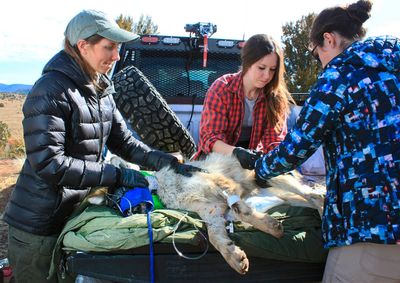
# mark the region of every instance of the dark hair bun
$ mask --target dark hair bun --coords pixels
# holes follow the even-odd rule
[[[351,18],[352,18],[361,24],[365,22],[370,16],[370,12],[372,7],[372,2],[371,2],[367,0],[359,0],[358,2],[351,4],[347,7],[347,12]]]

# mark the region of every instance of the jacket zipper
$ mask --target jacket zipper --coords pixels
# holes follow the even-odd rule
[[[100,123],[100,136],[99,151],[97,161],[99,161],[101,160],[103,144],[103,122],[102,117],[101,104],[100,97],[98,93],[96,93],[98,106],[98,110]]]

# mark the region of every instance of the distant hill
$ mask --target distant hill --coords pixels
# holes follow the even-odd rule
[[[0,83],[0,92],[4,92],[21,93],[26,94],[29,92],[32,87],[32,85],[18,84],[11,84],[9,85]]]

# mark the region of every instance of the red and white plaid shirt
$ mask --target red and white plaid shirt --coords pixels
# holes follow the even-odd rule
[[[244,116],[244,94],[242,84],[242,72],[231,74],[227,74],[217,79],[210,87],[206,95],[201,116],[198,151],[194,157],[194,159],[198,158],[202,152],[206,154],[210,153],[216,141],[220,140],[230,145],[236,145],[241,134],[242,127]],[[253,123],[249,146],[249,149],[255,149],[265,153],[271,150],[282,141],[286,134],[286,126],[281,133],[276,133],[273,126],[268,123],[266,119],[267,101],[265,95],[259,95],[253,110]]]

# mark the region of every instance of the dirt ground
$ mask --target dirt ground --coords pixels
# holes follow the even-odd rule
[[[19,139],[23,137],[22,128],[22,121],[23,115],[22,110],[22,106],[25,100],[26,95],[14,94],[10,94],[6,95],[1,93],[0,96],[0,121],[1,121],[7,124],[10,130],[11,137],[16,138],[14,139]]]
[[[23,161],[20,159],[0,159],[0,259],[4,258],[7,254],[7,240],[8,226],[2,220],[5,208],[10,196],[11,192],[14,187],[17,178]],[[26,96],[19,94],[0,93],[0,121],[8,125],[12,139],[20,140],[23,136],[22,131],[22,106]]]
[[[8,229],[8,225],[2,220],[6,205],[9,199],[11,192],[14,187],[17,178],[22,164],[22,161],[18,159],[0,159],[0,259],[7,257],[7,243]]]

